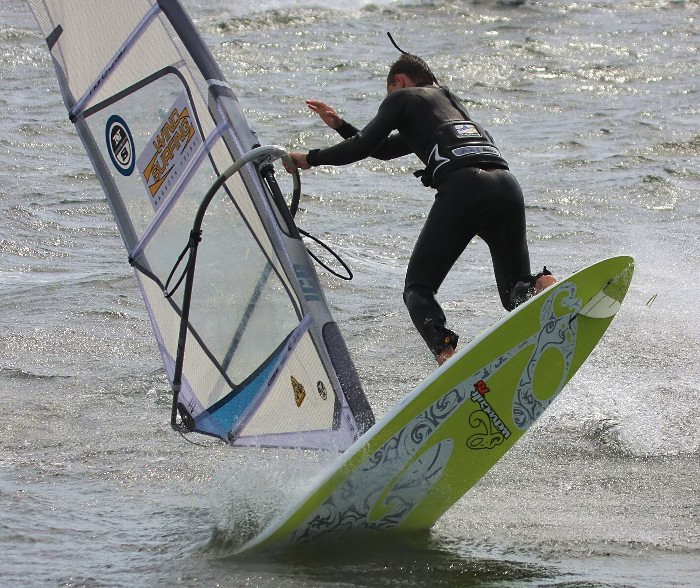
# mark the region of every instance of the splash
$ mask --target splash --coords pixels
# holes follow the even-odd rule
[[[294,505],[313,483],[316,478],[324,469],[324,465],[335,457],[335,453],[317,453],[308,451],[286,450],[263,450],[245,453],[236,451],[236,462],[221,464],[211,499],[211,510],[214,526],[208,548],[218,552],[227,553],[233,551],[261,532],[271,521],[288,507]]]

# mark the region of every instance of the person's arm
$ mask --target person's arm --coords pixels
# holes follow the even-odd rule
[[[403,138],[398,135],[387,142],[390,132],[396,129],[402,113],[403,106],[400,92],[395,92],[386,97],[379,108],[377,115],[363,129],[344,141],[326,149],[310,151],[306,158],[310,166],[324,165],[343,165],[355,162],[370,156],[381,158],[397,157],[411,152]]]
[[[322,101],[316,100],[305,100],[309,109],[318,115],[325,124],[336,131],[345,139],[351,138],[360,131],[355,126],[345,120],[331,107]]]
[[[413,150],[405,139],[404,136],[397,132],[398,133],[393,133],[382,142],[371,154],[372,158],[383,160],[389,160],[404,156],[413,153]]]
[[[389,160],[409,154],[413,152],[411,148],[400,133],[395,133],[383,140],[380,144],[370,155],[371,157],[382,160]],[[321,150],[312,150],[308,153],[296,152],[290,152],[289,154],[297,167],[303,170],[310,169],[311,165],[308,157],[320,151]],[[285,168],[290,174],[294,171],[285,164]],[[313,165],[322,165],[315,163]]]
[[[371,153],[371,157],[382,160],[388,160],[403,156],[412,153],[411,148],[400,133],[393,133],[388,137]],[[345,139],[351,138],[358,134],[360,130],[350,123],[341,118],[340,123],[338,127],[331,127]]]

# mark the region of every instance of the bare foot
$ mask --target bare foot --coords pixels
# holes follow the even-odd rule
[[[448,347],[442,351],[436,358],[438,365],[441,366],[451,357],[456,353],[456,350],[451,347]]]
[[[536,281],[534,287],[535,294],[538,294],[558,281],[551,275],[541,275]]]

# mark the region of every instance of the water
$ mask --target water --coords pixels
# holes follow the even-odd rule
[[[129,265],[92,169],[66,115],[45,46],[26,6],[13,0],[0,4],[0,394],[4,415],[0,447],[0,585],[253,585],[695,586],[700,584],[700,320],[697,308],[699,201],[698,3],[660,1],[395,2],[262,0],[253,8],[236,0],[186,4],[263,140],[293,149],[326,146],[337,138],[304,109],[304,98],[324,99],[359,127],[373,115],[383,93],[386,68],[398,56],[384,36],[389,29],[402,47],[424,55],[442,81],[466,100],[471,113],[491,130],[526,192],[531,258],[562,276],[604,257],[628,252],[637,259],[637,271],[627,300],[607,337],[558,400],[514,449],[427,534],[386,541],[311,546],[276,557],[232,557],[232,547],[299,494],[330,457],[311,453],[192,446],[169,430],[169,390]],[[432,195],[409,175],[417,164],[407,159],[305,171],[300,225],[330,242],[352,266],[356,277],[348,284],[323,274],[329,300],[345,335],[376,413],[382,415],[434,367],[400,303],[403,272]],[[451,323],[466,341],[501,317],[486,246],[477,239],[460,259],[440,293]]]

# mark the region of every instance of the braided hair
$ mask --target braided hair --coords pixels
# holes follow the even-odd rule
[[[416,55],[408,53],[400,48],[396,43],[390,33],[387,34],[392,43],[401,53],[400,58],[391,65],[387,78],[389,84],[394,80],[394,76],[398,74],[404,74],[411,78],[415,83],[438,83],[436,78],[430,68],[424,60]]]

